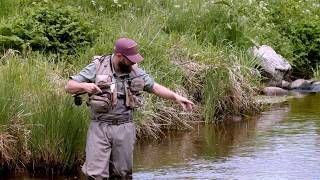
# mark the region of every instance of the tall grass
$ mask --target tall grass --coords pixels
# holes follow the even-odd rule
[[[220,64],[217,64],[210,66],[206,69],[205,82],[203,86],[204,90],[203,92],[204,112],[204,118],[207,123],[229,116],[236,115],[242,115],[257,112],[259,109],[253,98],[258,87],[260,80],[259,73],[255,70],[256,62],[252,57],[248,56],[245,51],[238,51],[233,48],[221,52],[223,59],[220,60]]]
[[[19,4],[18,3],[17,1],[5,0],[1,0],[0,3],[1,10],[0,13],[0,18],[2,18],[12,14],[16,11],[18,10],[14,7]]]
[[[63,171],[72,169],[80,162],[83,152],[86,130],[88,122],[88,118],[84,110],[72,104],[72,98],[63,92],[62,79],[57,78],[56,65],[40,61],[39,54],[22,60],[19,56],[8,57],[0,60],[4,63],[0,67],[2,72],[0,77],[1,95],[0,104],[2,108],[1,113],[2,116],[1,121],[2,127],[0,133],[1,137],[7,137],[7,141],[2,141],[11,144],[10,150],[5,149],[6,145],[2,146],[1,152],[5,152],[13,157],[8,160],[8,156],[1,155],[1,163],[8,162],[9,166],[18,167],[22,167],[37,168],[38,164],[41,168],[45,167],[48,172],[52,173],[51,167]]]

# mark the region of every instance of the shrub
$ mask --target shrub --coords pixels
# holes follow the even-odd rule
[[[311,78],[313,74],[312,73],[312,68],[315,68],[320,58],[320,18],[317,14],[320,12],[319,8],[320,4],[314,0],[307,1],[302,4],[299,1],[275,1],[269,4],[268,8],[270,9],[269,17],[269,21],[275,24],[275,26],[282,35],[283,36],[287,37],[291,44],[292,52],[292,59],[294,70],[294,76],[298,77],[302,77]]]
[[[47,52],[62,53],[73,53],[77,48],[89,45],[94,41],[94,32],[91,24],[87,22],[84,18],[80,18],[81,16],[79,11],[71,7],[60,7],[47,4],[44,6],[40,4],[36,4],[28,9],[21,15],[15,18],[6,26],[2,25],[0,28],[0,46],[5,49],[10,48],[21,50],[28,48],[35,50],[39,50]]]

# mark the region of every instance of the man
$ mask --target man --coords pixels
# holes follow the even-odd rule
[[[182,106],[186,110],[191,111],[194,103],[159,84],[154,82],[154,79],[136,65],[144,59],[138,52],[137,44],[134,40],[127,38],[121,38],[116,41],[113,54],[106,56],[95,56],[93,62],[87,66],[77,75],[71,77],[65,87],[66,91],[73,94],[85,92],[89,94],[89,103],[91,114],[91,121],[88,131],[86,149],[86,160],[82,168],[82,170],[89,179],[103,179],[115,176],[123,178],[130,178],[132,174],[133,156],[133,149],[136,138],[136,131],[132,116],[133,109],[142,105],[142,98],[140,92],[145,91],[152,93],[160,97],[173,100]]]

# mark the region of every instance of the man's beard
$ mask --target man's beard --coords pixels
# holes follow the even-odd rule
[[[129,73],[132,71],[132,67],[130,64],[129,66],[124,63],[121,61],[120,61],[118,65],[119,67],[121,72],[125,73]]]

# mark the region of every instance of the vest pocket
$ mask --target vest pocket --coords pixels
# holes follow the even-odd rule
[[[99,113],[103,113],[108,112],[111,108],[111,101],[108,97],[95,95],[92,95],[89,99],[89,104],[91,108],[94,111],[92,112]]]
[[[134,92],[144,91],[143,90],[145,85],[145,81],[141,78],[136,78],[132,80],[130,84],[130,90]]]

